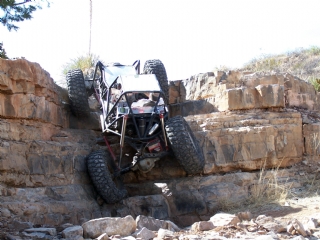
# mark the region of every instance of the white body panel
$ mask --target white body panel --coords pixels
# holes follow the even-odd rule
[[[115,79],[120,75],[136,75],[136,70],[134,66],[109,66],[104,69],[105,74],[105,78],[108,85],[110,86]]]
[[[143,92],[152,91],[159,91],[161,90],[159,84],[155,75],[153,74],[147,74],[145,75],[121,75],[118,80],[119,81],[116,82],[121,83],[123,92],[132,91],[139,91]]]

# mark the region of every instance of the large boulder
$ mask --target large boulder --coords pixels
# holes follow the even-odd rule
[[[85,239],[86,238],[95,238],[105,233],[109,236],[113,235],[117,235],[124,236],[131,235],[136,229],[136,223],[133,217],[129,215],[123,218],[113,218],[109,217],[105,218],[93,219],[89,221],[82,224],[83,231]]]
[[[36,63],[32,63],[24,59],[12,60],[8,60],[0,59],[0,116],[19,119],[35,120],[52,124],[56,126],[67,127],[68,123],[66,116],[67,116],[60,103],[59,94],[55,84],[49,73],[42,69],[40,65]]]
[[[287,73],[279,74],[261,73],[257,73],[234,71],[225,72],[221,71],[193,75],[189,79],[176,81],[170,84],[170,103],[180,103],[184,106],[190,101],[201,100],[212,106],[212,109],[216,111],[238,110],[255,109],[278,108],[288,107],[289,108],[298,107],[316,111],[320,109],[320,96],[311,84]],[[183,109],[182,114],[187,114],[190,110]],[[194,111],[199,111],[199,109],[194,109]]]
[[[204,171],[207,174],[215,172],[228,172],[238,170],[248,171],[255,170],[259,170],[264,162],[266,168],[290,166],[302,160],[304,143],[302,131],[302,119],[300,113],[293,111],[269,112],[256,110],[254,111],[248,111],[240,113],[234,112],[220,113],[220,112],[203,115],[191,116],[186,117],[203,147],[206,163]]]

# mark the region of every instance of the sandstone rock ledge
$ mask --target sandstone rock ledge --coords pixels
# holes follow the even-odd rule
[[[60,96],[64,94],[54,83],[47,72],[37,64],[23,59],[15,60],[0,60],[0,223],[0,232],[17,231],[32,227],[47,226],[56,227],[65,224],[79,225],[91,219],[105,217],[124,217],[130,214],[133,218],[142,215],[164,220],[171,220],[180,226],[189,226],[198,221],[208,221],[220,206],[222,201],[241,202],[250,196],[253,187],[259,180],[260,167],[273,168],[281,167],[278,173],[278,181],[282,184],[289,184],[293,187],[301,187],[300,172],[307,172],[311,179],[316,174],[314,166],[319,163],[318,156],[319,152],[318,135],[320,131],[319,95],[310,84],[288,74],[267,74],[232,72],[227,73],[223,72],[200,74],[183,81],[170,82],[171,115],[181,114],[185,116],[204,150],[206,163],[203,176],[187,176],[175,159],[167,158],[157,162],[156,167],[148,174],[134,172],[125,176],[125,183],[129,193],[128,198],[115,205],[99,204],[87,174],[85,158],[94,149],[103,148],[95,143],[100,134],[92,125],[74,119],[70,113],[67,100]],[[112,140],[112,148],[118,151],[117,140]],[[272,178],[272,170],[266,176]]]

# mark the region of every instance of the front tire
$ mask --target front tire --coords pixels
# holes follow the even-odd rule
[[[169,103],[169,87],[167,75],[166,70],[163,64],[160,60],[156,59],[152,59],[154,60],[147,60],[145,63],[143,70],[143,74],[155,74],[158,81],[161,89],[164,94],[164,102],[167,106]]]
[[[178,116],[171,118],[166,122],[166,126],[165,128],[168,139],[175,156],[179,162],[183,167],[188,174],[198,174],[202,172],[204,167],[204,156],[201,148],[200,147],[198,142],[194,136],[188,124],[182,116]]]
[[[112,175],[110,171],[114,167],[112,163],[112,159],[109,152],[100,150],[101,151],[92,152],[87,158],[87,165],[88,171],[94,186],[97,191],[102,198],[105,202],[110,204],[119,202],[121,200],[126,197],[127,193],[126,189],[122,189],[117,186],[116,181],[118,181],[120,186],[122,183],[119,177],[114,181]]]
[[[71,109],[73,113],[76,117],[84,117],[88,115],[89,113],[89,106],[86,88],[83,74],[82,70],[78,69],[74,69],[76,70],[69,70],[66,76],[68,90],[68,94],[71,104]]]

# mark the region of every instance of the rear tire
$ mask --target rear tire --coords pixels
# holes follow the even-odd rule
[[[204,156],[202,151],[197,140],[194,136],[188,124],[182,116],[177,116],[172,118],[171,118],[166,122],[166,126],[165,128],[168,139],[175,156],[179,162],[183,167],[188,174],[198,174],[202,172],[204,167]]]
[[[88,171],[94,186],[97,191],[102,198],[105,202],[110,204],[118,202],[127,196],[127,192],[125,189],[121,189],[117,186],[116,181],[122,186],[122,182],[119,177],[114,181],[111,174],[110,170],[115,166],[109,152],[100,150],[101,151],[92,152],[87,158],[87,165]]]
[[[73,70],[69,70],[66,76],[68,90],[68,94],[71,104],[71,109],[74,115],[78,117],[84,117],[88,115],[89,113],[89,108],[88,99],[84,78],[83,73],[80,69],[77,69]]]
[[[143,74],[155,74],[160,86],[160,87],[164,94],[164,102],[167,106],[169,103],[169,87],[167,75],[166,70],[163,64],[160,60],[156,59],[152,59],[154,60],[147,60],[145,63],[143,70]]]

